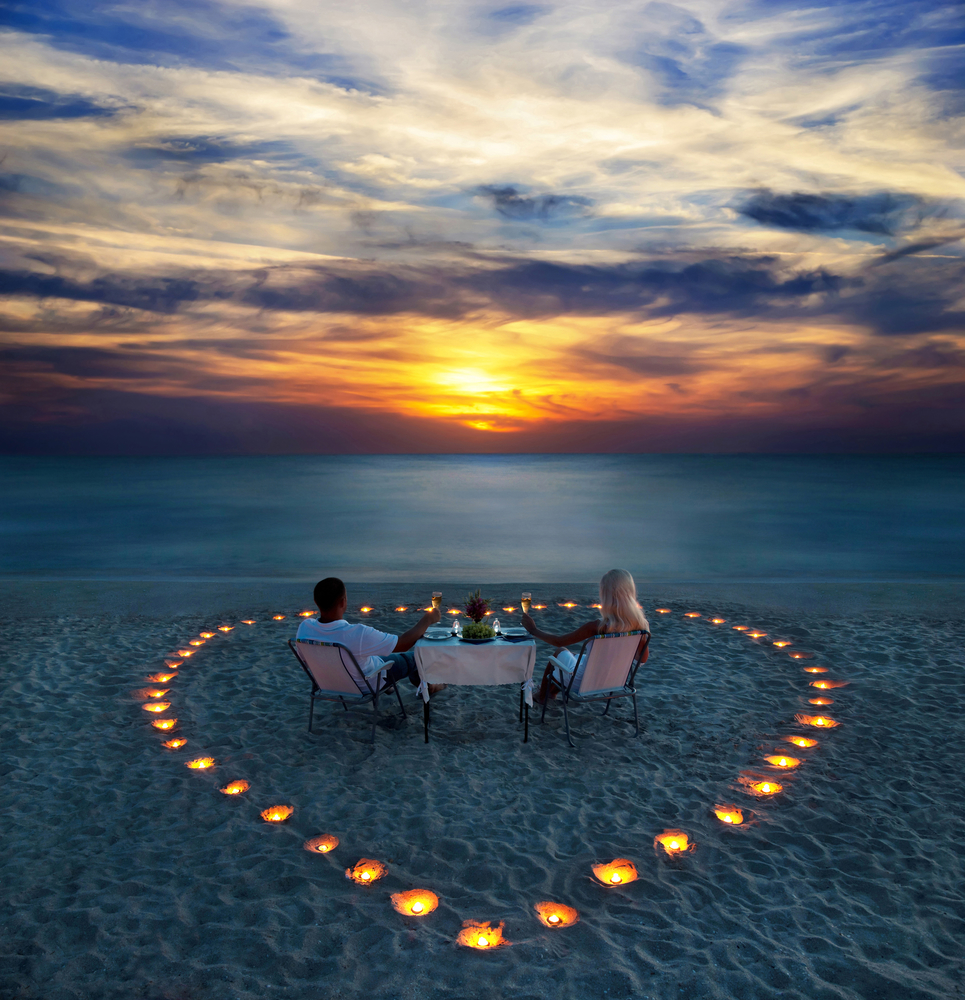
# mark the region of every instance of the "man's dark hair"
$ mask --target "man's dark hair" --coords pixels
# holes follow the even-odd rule
[[[337,578],[330,577],[322,580],[316,584],[313,594],[314,601],[321,612],[330,611],[346,593],[344,582]]]

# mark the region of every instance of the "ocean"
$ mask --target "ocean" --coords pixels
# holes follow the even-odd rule
[[[638,579],[660,584],[776,585],[949,583],[965,579],[965,460],[961,457],[605,455],[181,457],[177,458],[0,458],[0,562],[3,579],[239,583],[300,583],[331,574],[362,583],[592,582],[613,565],[630,569]]]

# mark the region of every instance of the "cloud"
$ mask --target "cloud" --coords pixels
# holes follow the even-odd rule
[[[44,88],[24,86],[9,82],[0,82],[0,120],[13,121],[40,121],[44,120],[107,117],[117,114],[118,108],[96,103],[78,94],[63,94]]]
[[[580,196],[549,194],[534,196],[523,194],[516,186],[481,185],[476,190],[477,195],[490,199],[499,216],[517,221],[533,221],[546,222],[557,219],[588,214],[592,201],[587,198]]]
[[[879,192],[864,194],[827,193],[815,194],[800,192],[778,195],[766,188],[754,194],[738,208],[741,213],[765,225],[804,232],[834,232],[848,229],[888,236],[918,227],[925,217],[938,215],[942,209],[919,196],[903,193]]]

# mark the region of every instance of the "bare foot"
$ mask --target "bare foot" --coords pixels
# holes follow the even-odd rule
[[[435,695],[446,689],[447,685],[445,684],[428,684],[428,692],[430,697]]]

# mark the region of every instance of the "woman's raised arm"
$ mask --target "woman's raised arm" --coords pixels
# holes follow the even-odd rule
[[[549,644],[559,647],[565,647],[583,641],[599,634],[601,623],[599,619],[587,622],[575,631],[562,635],[554,635],[543,631],[538,628],[529,614],[523,613],[522,618],[522,624],[531,635]]]

